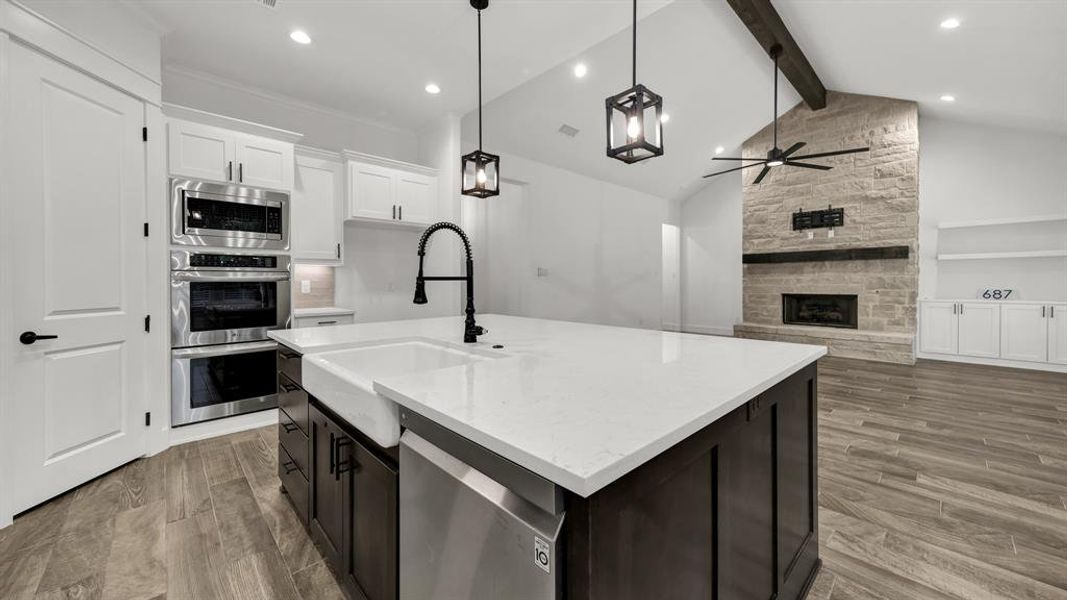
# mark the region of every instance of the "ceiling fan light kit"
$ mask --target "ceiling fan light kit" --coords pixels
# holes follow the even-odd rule
[[[664,154],[662,131],[662,112],[663,98],[643,85],[637,83],[636,70],[636,45],[637,5],[633,0],[633,11],[632,47],[633,51],[632,74],[632,88],[609,97],[605,101],[607,144],[607,156],[628,163],[635,163]]]
[[[818,170],[831,170],[831,166],[803,162],[799,160],[819,158],[864,152],[869,151],[869,147],[856,148],[844,150],[824,152],[797,156],[795,153],[805,146],[807,142],[798,142],[783,150],[778,147],[778,111],[777,107],[778,93],[778,60],[782,50],[781,45],[775,44],[768,51],[774,62],[773,133],[773,144],[765,158],[735,157],[713,157],[712,160],[740,161],[750,163],[741,166],[709,174],[703,177],[707,178],[756,166],[762,166],[761,170],[752,183],[760,184],[773,168],[787,166]]]
[[[500,192],[499,165],[499,156],[482,151],[482,62],[481,33],[481,12],[489,6],[489,0],[470,0],[470,4],[477,11],[478,23],[478,149],[461,157],[461,194],[482,198],[497,196]]]

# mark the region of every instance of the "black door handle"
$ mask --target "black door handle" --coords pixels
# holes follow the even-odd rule
[[[27,331],[20,334],[19,340],[22,344],[29,345],[34,343],[38,340],[51,339],[57,339],[58,335],[39,335],[32,331]]]

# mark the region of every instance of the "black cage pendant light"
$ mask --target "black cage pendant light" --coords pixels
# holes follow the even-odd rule
[[[499,156],[487,153],[482,150],[482,62],[481,39],[481,11],[488,7],[489,0],[470,0],[471,6],[477,10],[478,20],[478,149],[462,157],[461,170],[461,194],[483,198],[499,195]]]
[[[607,155],[627,163],[634,163],[664,154],[662,132],[662,97],[637,82],[636,71],[637,45],[636,29],[637,25],[637,1],[633,0],[633,21],[632,42],[633,52],[632,75],[632,88],[606,99]]]

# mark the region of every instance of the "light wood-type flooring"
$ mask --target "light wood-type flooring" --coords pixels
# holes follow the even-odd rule
[[[911,367],[840,359],[825,359],[820,366],[819,464],[821,553],[825,564],[808,597],[813,600],[903,600],[918,599],[1067,598],[1067,375],[925,361]],[[0,598],[212,599],[217,598],[340,598],[336,584],[277,487],[275,429],[267,428],[179,446],[116,470],[19,517],[13,526],[0,530]]]

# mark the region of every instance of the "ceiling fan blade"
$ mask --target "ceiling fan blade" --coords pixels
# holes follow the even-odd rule
[[[754,166],[757,166],[763,163],[754,163],[752,164],[746,165],[709,174],[703,176],[703,178],[708,178],[719,175],[740,170]]]
[[[766,157],[756,158],[734,157],[713,157],[712,160],[719,160],[742,161],[766,161]]]
[[[792,158],[796,160],[826,157],[840,155],[863,152],[870,150],[869,146],[868,147],[858,148],[843,150],[811,154],[793,157]]]
[[[783,164],[790,166],[822,170],[829,170],[833,168],[830,166],[819,165],[807,163],[803,163],[791,161],[787,161]]]
[[[753,182],[753,184],[759,184],[770,171],[772,169],[768,166],[764,166],[763,170],[758,175]]]
[[[791,146],[783,152],[783,157],[788,157],[795,152],[807,144],[804,142],[797,142]]]

